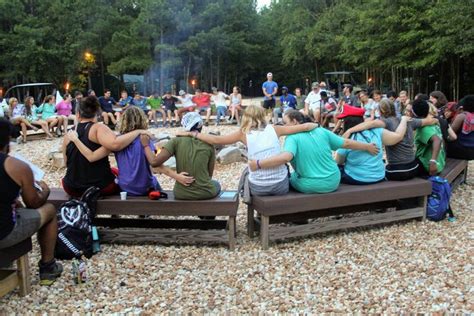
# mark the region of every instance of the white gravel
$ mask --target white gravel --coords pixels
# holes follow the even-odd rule
[[[460,187],[454,192],[452,206],[459,220],[453,223],[445,221],[440,223],[414,221],[368,229],[355,229],[345,232],[326,234],[273,245],[268,251],[262,251],[257,240],[249,240],[245,232],[246,213],[243,205],[239,207],[237,249],[233,253],[222,246],[172,246],[150,245],[137,246],[115,245],[102,245],[103,251],[88,261],[89,281],[82,285],[73,285],[70,262],[64,262],[66,272],[52,287],[39,287],[37,274],[38,248],[35,244],[30,260],[33,276],[33,292],[23,299],[15,291],[0,300],[0,313],[104,313],[236,313],[254,314],[265,312],[312,313],[382,313],[433,312],[474,313],[473,252],[473,239],[474,163],[470,162],[469,184]],[[16,146],[16,150],[42,167],[47,172],[46,179],[50,186],[57,186],[65,171],[51,167],[47,159],[48,150],[57,146],[60,140],[51,142],[36,141]],[[217,164],[215,178],[222,183],[224,189],[236,189],[244,162],[223,166]],[[160,184],[170,190],[173,182],[159,175]],[[237,127],[218,127],[222,133],[228,133]]]

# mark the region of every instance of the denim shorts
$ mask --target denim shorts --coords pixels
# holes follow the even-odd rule
[[[14,245],[19,243],[35,234],[40,228],[41,224],[41,219],[39,211],[35,209],[16,209],[16,222],[14,227],[12,231],[4,238],[0,240],[0,248],[7,248]]]

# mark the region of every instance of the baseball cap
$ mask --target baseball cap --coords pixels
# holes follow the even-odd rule
[[[336,117],[339,119],[341,119],[350,116],[358,116],[362,117],[364,115],[365,111],[363,108],[360,108],[348,105],[349,104],[344,104],[342,108],[342,112]]]
[[[267,78],[268,76],[272,76],[274,75],[270,72],[267,73]]]
[[[183,126],[186,131],[190,131],[196,124],[198,124],[198,128],[202,127],[203,123],[203,121],[201,117],[198,113],[194,112],[190,112],[183,116],[183,117],[181,121],[181,125]]]
[[[211,90],[213,91],[217,91],[219,90],[215,87],[212,87]]]
[[[184,90],[180,90],[179,93],[180,96],[187,94],[186,93]]]
[[[316,81],[311,83],[313,84],[311,85],[313,89],[317,87],[319,87],[319,83]]]
[[[284,86],[280,89],[283,91],[284,90],[288,91],[288,87]]]

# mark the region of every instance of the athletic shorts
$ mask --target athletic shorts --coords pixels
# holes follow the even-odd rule
[[[16,222],[14,227],[12,231],[4,238],[0,240],[0,248],[7,248],[19,243],[35,234],[40,228],[41,224],[41,220],[40,213],[35,209],[16,209]]]
[[[263,107],[266,109],[273,109],[275,106],[275,101],[274,99],[270,99],[268,100],[264,100]]]
[[[164,106],[164,108],[166,111],[170,111],[173,112],[177,110],[177,108],[173,103],[172,105],[166,106]]]
[[[210,109],[212,107],[208,106],[204,106],[206,107],[199,107],[196,109],[200,112],[206,111]]]

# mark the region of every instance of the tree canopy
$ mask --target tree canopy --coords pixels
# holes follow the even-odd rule
[[[308,81],[323,80],[325,71],[350,70],[358,72],[361,83],[366,84],[370,81],[376,88],[407,89],[412,93],[442,90],[453,99],[472,92],[474,70],[474,0],[372,0],[368,1],[332,0],[274,0],[270,6],[257,11],[255,0],[61,0],[0,0],[0,43],[2,50],[0,57],[0,86],[42,81],[54,82],[61,87],[67,80],[76,89],[86,89],[88,72],[99,78],[100,88],[105,88],[105,75],[112,75],[121,80],[124,74],[139,74],[145,76],[147,94],[155,90],[162,91],[170,87],[190,89],[192,80],[205,90],[214,85],[228,91],[235,85],[240,86],[246,93],[259,92],[259,86],[268,71],[274,72],[275,80],[292,88],[299,86],[304,88]],[[95,57],[92,63],[84,58],[86,51]]]

